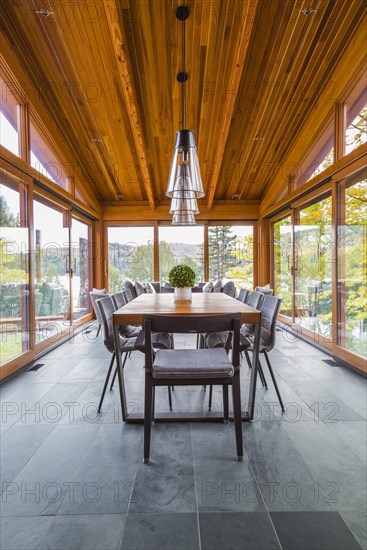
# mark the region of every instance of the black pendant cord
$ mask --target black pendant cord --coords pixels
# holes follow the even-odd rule
[[[185,76],[186,74],[186,40],[185,19],[182,23],[182,52],[183,68],[183,72]],[[183,129],[186,129],[186,80],[185,78],[182,84],[182,111],[183,125]]]

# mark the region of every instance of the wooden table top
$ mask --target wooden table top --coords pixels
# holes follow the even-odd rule
[[[113,315],[114,324],[142,324],[142,314],[175,315],[216,315],[234,313],[242,313],[242,323],[259,323],[261,318],[259,311],[223,293],[192,293],[192,301],[175,301],[173,293],[157,293],[155,294],[142,294],[115,312]]]

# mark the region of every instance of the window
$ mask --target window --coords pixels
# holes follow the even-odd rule
[[[366,170],[364,173],[354,177],[339,185],[338,239],[338,283],[339,307],[338,332],[339,344],[349,350],[362,356],[367,357],[367,320],[366,316],[367,286],[366,252],[367,248],[367,187]]]
[[[203,249],[204,243],[204,226],[197,225],[192,227],[165,227],[163,226],[159,228],[159,260],[160,282],[164,283],[168,281],[169,271],[176,265],[182,263],[190,266],[194,271],[196,275],[196,283],[204,280],[204,253]]]
[[[332,240],[332,204],[331,195],[299,211],[299,224],[295,226],[295,319],[297,323],[308,329],[318,333],[327,338],[331,338],[332,332],[332,263],[334,258]]]
[[[153,281],[154,271],[154,234],[153,227],[108,227],[108,267],[109,289],[111,293],[121,291],[127,278],[144,282]]]
[[[296,181],[295,188],[299,187],[322,172],[334,163],[334,123],[332,119],[323,133],[309,153],[306,152],[305,157],[306,157],[300,168],[296,177]]]
[[[282,298],[279,312],[288,317],[292,317],[292,275],[291,271],[292,261],[292,236],[291,215],[278,221],[273,224],[273,276],[274,294]]]
[[[0,181],[0,218],[1,222],[0,253],[0,315],[1,337],[1,362],[3,363],[30,349],[29,304],[29,261],[28,238],[28,226],[26,216],[26,187],[14,178]]]
[[[367,77],[366,72],[345,103],[346,119],[345,146],[345,154],[349,153],[354,149],[362,144],[367,142],[367,86],[366,88]]]
[[[69,190],[69,179],[65,171],[65,164],[60,161],[52,151],[43,138],[33,122],[30,123],[30,135],[31,145],[30,158],[31,166],[43,175],[66,190]]]
[[[208,234],[209,278],[212,280],[223,278],[232,279],[238,288],[242,288],[253,289],[253,226],[214,225],[208,227]]]
[[[91,285],[91,278],[90,269],[91,265],[90,250],[90,226],[77,219],[73,218],[72,223],[72,286],[73,308],[73,319],[78,319],[90,312],[90,307],[89,292]]]
[[[36,302],[35,307],[36,329],[36,342],[50,338],[57,339],[61,332],[69,326],[71,321],[70,304],[70,264],[68,214],[65,210],[42,199],[38,199],[33,202],[34,216],[35,268],[35,282]]]
[[[1,95],[0,112],[0,144],[16,155],[20,157],[20,126],[19,122],[20,118],[20,107],[17,100],[9,87],[0,76]]]

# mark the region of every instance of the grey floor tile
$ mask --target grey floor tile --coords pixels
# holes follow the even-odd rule
[[[53,521],[49,531],[47,534],[44,548],[48,550],[119,550],[123,531],[126,519],[125,515],[101,515],[67,516],[56,516]]]
[[[341,421],[334,423],[328,423],[327,426],[349,449],[363,462],[367,464],[367,422],[362,420],[363,421]]]
[[[52,521],[52,517],[9,517],[9,518],[0,518],[0,546],[1,550],[37,550],[45,548],[44,543],[47,532],[51,525]]]
[[[295,446],[301,454],[310,471],[315,482],[314,488],[318,495],[319,500],[329,504],[333,510],[361,510],[366,509],[367,503],[366,487],[367,483],[367,474],[366,463],[361,461],[324,423],[320,422],[302,424],[302,430],[296,425],[284,424],[284,429],[292,440]]]
[[[18,388],[18,390],[4,399],[1,404],[1,433],[3,433],[22,418],[25,414],[37,416],[38,412],[38,405],[37,405],[42,397],[50,391],[55,385],[55,383],[48,383],[29,383]]]
[[[359,543],[363,550],[367,550],[367,512],[358,510],[359,511],[341,511],[340,514],[343,519]]]
[[[76,475],[87,453],[89,448],[96,436],[99,426],[94,425],[72,426],[66,426],[58,425],[31,458],[3,493],[0,508],[1,516],[20,516],[55,515],[61,503]]]
[[[273,527],[267,513],[261,512],[234,512],[218,513],[200,513],[199,518],[201,545],[201,550],[280,550],[280,546]]]
[[[131,424],[120,425],[114,424],[110,425],[102,425],[96,435],[87,455],[81,465],[73,485],[63,499],[59,514],[114,514],[127,512],[134,486],[136,471],[142,442],[143,426]]]
[[[17,474],[22,470],[29,460],[42,444],[56,426],[51,424],[43,425],[26,426],[21,424],[17,424],[11,428],[2,436],[0,444],[0,452],[1,492],[3,491],[7,483],[13,481]]]
[[[335,422],[341,420],[363,420],[363,417],[350,407],[347,403],[347,395],[345,392],[345,401],[330,391],[326,386],[322,386],[319,381],[301,381],[294,380],[292,383],[292,388],[304,401],[311,409],[319,419],[325,422]]]
[[[266,511],[260,491],[248,460],[240,463],[236,460],[236,450],[234,425],[212,424],[191,424],[197,500],[199,511]]]
[[[121,550],[194,550],[199,549],[199,543],[197,519],[197,515],[193,513],[176,513],[172,514],[128,514],[122,542]]]
[[[283,549],[284,550],[359,550],[361,548],[341,517],[337,512],[276,512],[270,514]]]
[[[257,481],[268,509],[274,511],[311,510],[331,510],[330,504],[315,496],[313,487],[315,482],[310,468],[297,446],[289,436],[285,428],[289,424],[275,420],[271,422],[262,421],[253,423],[244,423],[244,448],[250,462]],[[305,426],[313,426],[312,422],[299,422],[297,426],[299,430]]]
[[[150,464],[143,464],[141,454],[136,476],[129,512],[135,513],[152,512],[162,513],[167,512],[192,512],[196,511],[194,476],[190,429],[189,424],[156,424],[152,429]]]

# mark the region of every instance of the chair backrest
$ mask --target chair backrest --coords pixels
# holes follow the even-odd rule
[[[256,286],[254,290],[258,292],[260,292],[265,295],[270,295],[271,297],[274,293],[274,290],[272,288],[262,287]]]
[[[111,296],[105,296],[97,300],[97,306],[99,309],[102,321],[102,325],[104,338],[104,343],[107,349],[112,353],[114,350],[113,327],[113,314],[116,309]]]
[[[233,281],[227,281],[223,286],[221,290],[222,293],[229,295],[229,296],[234,298],[236,293],[236,289],[235,285]]]
[[[261,350],[271,351],[275,345],[276,333],[276,325],[277,317],[282,299],[280,297],[265,295],[261,311]]]
[[[246,289],[240,289],[239,294],[237,298],[240,302],[244,303],[248,303],[246,302],[248,298],[249,297],[250,291]]]
[[[126,300],[126,303],[131,302],[134,298],[134,297],[130,289],[125,288],[122,292],[123,292]]]
[[[125,291],[128,290],[131,292],[132,298],[136,298],[137,296],[137,295],[134,283],[132,281],[128,280],[126,280],[124,284],[124,289]]]
[[[241,320],[241,313],[232,313],[234,314],[202,316],[198,315],[194,316],[183,316],[153,315],[143,314],[143,325],[145,336],[145,346],[146,366],[151,366],[152,355],[151,332],[157,332],[188,333],[207,333],[228,332],[228,336],[225,348],[229,350],[231,344],[233,349],[232,361],[234,366],[239,366],[239,344]]]
[[[126,305],[127,301],[125,293],[122,291],[112,295],[112,299],[115,307],[117,309],[119,309],[125,305]]]
[[[89,294],[93,309],[97,319],[98,324],[102,324],[102,318],[101,316],[99,307],[96,305],[96,301],[101,298],[109,295],[104,291],[90,291]]]
[[[251,291],[249,295],[247,302],[248,305],[256,309],[260,310],[261,308],[264,297],[264,296],[261,292]]]

